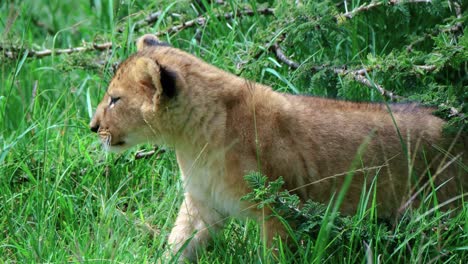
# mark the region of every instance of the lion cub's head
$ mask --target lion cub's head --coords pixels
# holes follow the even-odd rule
[[[161,129],[155,121],[160,117],[162,111],[170,100],[177,96],[176,87],[176,73],[158,64],[156,60],[151,58],[151,49],[168,45],[160,42],[153,35],[145,35],[137,42],[138,52],[121,64],[111,82],[106,93],[97,108],[95,114],[90,123],[90,127],[93,132],[97,132],[105,148],[114,151],[120,151],[141,143],[153,143],[158,137]]]

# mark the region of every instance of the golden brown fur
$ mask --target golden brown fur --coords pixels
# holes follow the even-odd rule
[[[365,180],[369,184],[377,174],[377,202],[380,216],[396,215],[399,209],[430,177],[423,171],[429,167],[435,168],[453,161],[436,151],[433,146],[439,144],[444,121],[430,114],[431,110],[413,104],[391,106],[394,120],[408,149],[407,155],[398,135],[396,127],[386,106],[381,104],[354,103],[310,97],[281,94],[266,86],[248,81],[214,67],[183,51],[161,44],[153,36],[145,35],[138,43],[138,52],[123,63],[118,70],[91,123],[92,130],[97,131],[111,150],[122,150],[140,143],[166,144],[175,148],[185,188],[185,199],[169,238],[173,250],[177,251],[185,241],[197,232],[182,253],[183,257],[194,259],[197,247],[209,240],[208,228],[216,230],[227,216],[258,218],[269,240],[276,234],[284,235],[283,226],[274,218],[263,219],[264,214],[239,199],[249,191],[243,178],[249,172],[260,171],[272,180],[282,176],[285,181],[285,188],[292,190],[303,200],[309,199],[326,203],[340,187],[347,172],[352,169],[353,160],[357,160],[352,183],[341,208],[342,213],[355,213]],[[460,181],[466,186],[466,174],[459,174],[436,193],[440,202],[460,194]],[[448,169],[434,177],[436,186],[456,175],[447,173]],[[419,152],[425,150],[426,161],[422,161]],[[418,179],[409,177],[409,170],[413,170]],[[362,144],[367,144],[361,154],[357,151]],[[417,195],[413,202],[420,203]]]

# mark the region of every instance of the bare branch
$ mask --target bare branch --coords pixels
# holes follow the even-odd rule
[[[350,19],[354,17],[355,15],[364,11],[367,11],[374,8],[382,5],[384,3],[380,2],[374,2],[376,3],[364,4],[348,12],[343,13],[336,16],[335,18],[338,20],[343,20],[342,18],[346,19]]]
[[[344,20],[353,18],[356,14],[371,10],[377,7],[384,5],[384,2],[370,2],[372,3],[364,4],[350,11],[347,11],[344,13],[336,15],[335,18],[338,21],[342,21]],[[408,3],[429,3],[432,1],[430,0],[390,0],[389,3],[391,5],[403,4]]]
[[[34,57],[39,58],[47,56],[54,55],[69,54],[77,52],[94,51],[92,50],[100,51],[104,51],[112,48],[112,42],[106,42],[102,43],[85,44],[84,46],[76,47],[65,49],[53,49],[55,50],[47,49],[38,51],[26,49],[24,49],[17,47],[13,47],[9,49],[0,46],[0,50],[5,50],[4,55],[8,58],[13,59],[17,57],[22,51],[27,52],[27,57]]]
[[[174,34],[184,29],[198,25],[203,27],[207,22],[209,18],[201,16],[194,19],[184,22],[181,24],[171,27],[164,31],[160,32],[156,32],[155,35],[159,37],[159,36],[167,34]],[[216,14],[214,17],[218,19],[223,17],[228,20],[232,19],[236,17],[252,16],[257,13],[263,15],[271,15],[274,13],[274,9],[270,8],[264,8],[253,11],[249,9],[243,10],[237,13],[230,12],[223,14]]]
[[[397,95],[392,92],[385,89],[380,85],[366,78],[368,71],[367,69],[349,70],[344,69],[346,68],[332,67],[328,67],[323,65],[321,66],[315,66],[310,70],[315,71],[319,71],[325,69],[330,69],[337,74],[345,75],[346,76],[350,76],[356,81],[362,84],[371,88],[376,88],[383,96],[392,100],[404,99],[404,97]],[[270,48],[273,49],[278,59],[282,62],[286,64],[293,69],[297,69],[300,65],[298,63],[293,61],[286,56],[280,48],[278,43],[276,43]]]
[[[275,52],[277,58],[282,62],[286,64],[293,69],[297,69],[299,66],[299,64],[297,62],[293,61],[286,56],[281,49],[278,43],[275,43],[269,48]]]
[[[404,97],[397,95],[392,92],[385,89],[380,85],[370,80],[366,77],[367,73],[367,70],[365,69],[356,70],[352,71],[348,71],[341,69],[334,69],[334,72],[340,74],[346,75],[350,75],[354,80],[371,88],[375,88],[379,91],[381,95],[392,100],[395,100],[404,99]]]
[[[414,68],[418,70],[422,70],[428,72],[432,72],[436,70],[438,68],[434,65],[414,65]]]
[[[28,49],[24,49],[20,47],[5,47],[0,45],[0,51],[4,51],[3,54],[10,59],[16,59],[23,51],[27,52],[27,57],[32,57],[39,58],[52,55],[70,54],[75,52],[98,51],[103,51],[113,48],[113,42],[104,42],[102,43],[98,43],[86,44],[82,46],[65,49],[48,49],[37,51]],[[156,32],[155,35],[159,36],[167,34],[174,34],[184,29],[198,25],[202,26],[206,24],[208,20],[206,17],[201,16],[197,18],[169,28],[164,31]],[[236,17],[251,16],[256,14],[267,15],[272,15],[275,10],[271,8],[263,8],[256,10],[252,10],[248,9],[240,11],[236,13],[231,12],[223,14],[216,14],[215,17],[218,18],[224,17],[224,19],[232,19]],[[136,23],[134,30],[150,25],[156,22],[160,15],[160,11],[152,13],[143,20]],[[124,32],[118,30],[120,32]]]

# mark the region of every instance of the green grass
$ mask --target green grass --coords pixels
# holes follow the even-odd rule
[[[117,155],[105,153],[88,127],[91,113],[101,98],[112,75],[112,65],[122,60],[135,51],[134,40],[143,33],[158,32],[201,15],[190,2],[154,1],[61,1],[1,1],[0,32],[1,36],[0,65],[0,263],[41,263],[48,262],[131,263],[154,262],[160,257],[181,201],[182,189],[173,152],[169,151],[158,157],[136,160],[132,151]],[[410,99],[438,106],[438,113],[456,127],[467,125],[463,115],[450,115],[450,106],[466,116],[468,95],[467,59],[468,29],[461,32],[440,32],[440,28],[448,28],[466,19],[466,11],[457,19],[453,9],[443,0],[430,4],[407,4],[381,7],[338,24],[333,16],[344,11],[343,1],[305,1],[300,9],[289,3],[295,1],[231,1],[222,5],[213,3],[203,15],[209,18],[207,24],[160,36],[163,40],[194,54],[223,69],[272,86],[279,91],[366,101],[383,101],[382,96],[374,89],[364,86],[349,77],[335,74],[331,67],[346,65],[350,69],[373,68],[368,77],[385,88]],[[317,224],[312,228],[291,231],[297,236],[295,250],[281,243],[276,254],[262,244],[258,225],[252,221],[230,220],[208,249],[200,254],[200,263],[307,263],[311,262],[346,263],[378,262],[387,263],[466,263],[468,259],[468,205],[449,216],[443,211],[426,214],[435,204],[430,198],[421,208],[411,211],[392,226],[378,222],[373,196],[379,191],[372,188],[363,193],[361,208],[354,217],[333,216],[335,202],[331,201],[310,224]],[[26,49],[65,48],[81,46],[83,41],[89,43],[111,41],[115,44],[110,52],[94,51],[27,59]],[[275,8],[275,15],[257,15],[232,19],[216,18],[217,13],[239,10],[245,7],[263,8],[268,6]],[[284,53],[301,65],[297,70],[290,69],[266,47],[280,39]],[[155,24],[133,32],[134,25],[148,14],[159,10],[164,13]],[[435,65],[436,70],[428,72],[416,69],[414,65]],[[413,46],[414,52],[407,52],[407,47],[425,34],[433,34]],[[4,54],[13,47],[21,48],[12,60]],[[329,65],[329,69],[312,72],[310,66]],[[347,1],[349,11],[365,2]],[[468,10],[465,2],[460,9]]]

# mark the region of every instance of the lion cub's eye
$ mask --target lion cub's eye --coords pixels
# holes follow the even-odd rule
[[[116,102],[120,100],[120,97],[110,97],[110,99],[109,106],[113,106]]]

